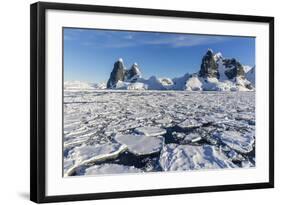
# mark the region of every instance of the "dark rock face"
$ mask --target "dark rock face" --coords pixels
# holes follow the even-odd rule
[[[203,78],[209,77],[214,78],[214,77],[219,79],[218,65],[217,64],[214,57],[213,51],[209,49],[205,55],[203,57],[201,65],[201,68],[199,72],[199,77],[205,77]]]
[[[135,62],[130,69],[125,71],[125,81],[128,81],[133,83],[137,81],[137,80],[140,76],[140,72],[137,64]]]
[[[141,76],[140,75],[140,71],[138,66],[137,63],[134,63],[130,69],[126,70],[122,59],[119,59],[118,61],[114,63],[114,66],[109,79],[107,83],[107,88],[115,88],[118,81],[124,81],[132,83],[136,82]]]
[[[234,79],[232,78],[240,76],[244,77],[245,76],[245,72],[243,67],[240,62],[233,58],[231,59],[225,59],[224,58],[223,63],[226,68],[225,75],[230,79]]]
[[[247,84],[246,83],[245,87],[250,90],[253,90],[254,88],[251,83]]]
[[[120,81],[124,81],[125,75],[125,69],[122,59],[119,59],[118,61],[114,63],[114,67],[110,75],[110,77],[107,83],[107,88],[113,88],[115,87],[117,82]]]

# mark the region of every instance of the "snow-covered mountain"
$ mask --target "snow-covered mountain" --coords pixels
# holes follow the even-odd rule
[[[234,58],[224,58],[221,53],[215,53],[209,48],[206,53],[202,58],[201,66],[198,72],[193,74],[185,74],[184,76],[172,79],[166,78],[157,78],[153,76],[148,79],[141,78],[140,68],[135,64],[128,70],[126,70],[122,59],[117,61],[114,66],[113,70],[108,81],[108,88],[119,89],[163,90],[169,90],[208,91],[250,91],[254,90],[255,82],[255,68],[246,65],[242,65],[239,61]]]
[[[202,59],[201,67],[198,73],[193,74],[188,77],[185,83],[182,88],[184,90],[196,91],[200,90],[209,91],[250,91],[254,90],[254,68],[250,68],[249,66],[243,66],[239,61],[234,58],[229,59],[223,57],[221,53],[214,54],[210,48]]]
[[[206,53],[202,58],[201,65],[198,72],[191,74],[187,73],[183,76],[172,79],[168,78],[159,78],[152,76],[147,79],[141,78],[141,70],[137,63],[133,64],[130,69],[126,69],[122,58],[118,59],[114,64],[112,71],[106,85],[102,84],[85,83],[76,81],[72,82],[65,82],[64,87],[67,89],[114,89],[137,90],[176,90],[199,91],[253,91],[255,86],[255,67],[251,67],[246,65],[242,65],[236,58],[224,58],[221,53],[215,53],[209,48]]]

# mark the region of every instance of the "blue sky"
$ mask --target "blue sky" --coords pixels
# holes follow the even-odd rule
[[[144,78],[148,78],[153,75],[159,77],[171,77],[169,78],[179,77],[187,73],[192,73],[197,72],[200,68],[201,60],[209,47],[215,52],[221,52],[224,57],[235,58],[239,60],[243,65],[255,66],[255,38],[245,37],[220,36],[206,35],[158,33],[154,32],[138,32],[86,29],[64,28],[64,81],[75,80],[100,83],[101,82],[107,82],[114,63],[117,59],[122,58],[126,67],[130,68],[133,63],[137,62]]]

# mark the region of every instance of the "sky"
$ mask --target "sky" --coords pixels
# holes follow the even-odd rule
[[[187,73],[194,73],[199,71],[202,58],[208,49],[212,49],[215,53],[221,52],[224,58],[236,58],[244,65],[255,66],[255,38],[251,37],[226,36],[210,35],[186,34],[165,33],[153,32],[143,32],[121,31],[73,28],[64,28],[63,37],[64,35],[64,81],[71,81],[75,80],[96,83],[107,82],[114,64],[119,58],[123,59],[126,68],[129,69],[135,61],[139,66],[143,78],[148,78],[152,76],[173,78],[182,76]]]

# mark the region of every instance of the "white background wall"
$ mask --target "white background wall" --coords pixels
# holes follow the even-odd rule
[[[28,0],[9,0],[1,2],[0,9],[0,88],[1,92],[0,109],[0,200],[0,204],[32,204],[28,201],[29,195],[29,4],[35,2]],[[153,0],[102,0],[66,1],[60,0],[61,2],[95,4],[151,8],[196,11],[226,13],[256,15],[266,15],[275,17],[275,77],[276,81],[275,88],[275,123],[276,127],[275,134],[276,189],[225,192],[154,197],[135,198],[78,202],[73,202],[68,204],[153,204],[206,204],[249,204],[267,204],[276,201],[280,201],[281,181],[280,173],[281,169],[280,159],[281,153],[280,143],[281,129],[280,130],[281,119],[280,110],[281,98],[279,90],[281,86],[281,80],[276,80],[281,78],[280,65],[280,54],[281,18],[280,7],[277,0],[273,1],[267,0],[237,0],[233,1],[219,0],[215,0],[209,1],[205,0],[175,0],[169,1]]]

